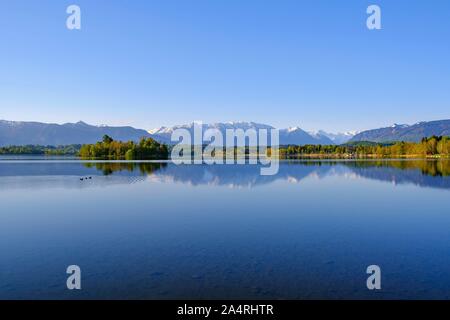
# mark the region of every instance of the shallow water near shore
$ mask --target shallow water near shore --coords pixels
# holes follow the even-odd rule
[[[165,162],[85,162],[75,160],[26,158],[14,159],[2,157],[0,161],[0,253],[0,299],[192,299],[196,298],[223,299],[450,299],[450,160],[283,161],[276,176],[261,176],[259,165],[176,165]],[[381,266],[383,290],[369,291],[366,286],[366,267],[373,264]],[[78,264],[82,271],[82,291],[69,291],[66,287],[66,267]]]

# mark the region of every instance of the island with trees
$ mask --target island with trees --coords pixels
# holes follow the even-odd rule
[[[117,141],[105,134],[102,141],[92,144],[86,144],[82,145],[78,155],[84,159],[112,159],[117,160],[121,159],[130,160],[167,160],[169,155],[168,147],[164,144],[161,144],[151,138],[143,138],[137,143],[130,141],[127,142]]]

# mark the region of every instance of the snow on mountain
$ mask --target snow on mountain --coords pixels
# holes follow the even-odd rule
[[[390,127],[395,128],[406,128],[410,126],[407,124],[399,124],[395,123]]]
[[[317,137],[326,137],[330,139],[333,143],[339,145],[339,144],[343,144],[347,142],[355,136],[359,132],[355,131],[349,131],[342,133],[331,133],[321,130],[314,132],[309,132],[312,136]]]
[[[287,145],[292,144],[292,145],[315,144],[333,144],[333,141],[326,136],[313,136],[308,133],[297,126],[279,130],[280,138],[280,145]],[[202,124],[202,128],[203,132],[209,129],[216,129],[220,131],[225,138],[226,134],[226,129],[241,129],[245,131],[249,129],[253,129],[257,130],[264,129],[269,130],[274,128],[273,126],[252,122],[244,122],[230,122],[207,124]],[[187,129],[192,135],[193,133],[194,123],[186,125],[179,125],[171,127],[162,127],[147,131],[151,134],[158,140],[158,138],[163,139],[166,141],[171,139],[171,136],[174,130],[179,129]]]

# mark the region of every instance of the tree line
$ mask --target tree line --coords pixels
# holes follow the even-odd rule
[[[14,146],[0,147],[0,155],[77,155],[82,145],[74,144],[75,145],[57,146],[46,146],[34,145]]]
[[[450,136],[433,136],[428,138],[423,138],[419,143],[409,142],[379,143],[369,142],[355,142],[342,145],[297,145],[281,146],[279,150],[280,157],[285,159],[306,157],[355,158],[371,157],[376,158],[401,157],[450,157]],[[33,155],[77,155],[86,159],[162,160],[169,159],[169,147],[150,138],[143,138],[137,143],[130,141],[126,142],[116,141],[105,134],[102,141],[93,144],[58,146],[45,146],[33,145],[0,147],[0,155],[14,154]],[[244,154],[248,155],[254,152],[244,148]],[[225,150],[220,150],[224,155],[234,150],[229,151]],[[270,155],[270,147],[266,152]],[[238,153],[235,147],[234,154]]]
[[[159,143],[153,139],[149,138],[143,138],[137,143],[130,141],[127,142],[117,141],[105,134],[102,141],[92,144],[86,144],[82,146],[79,152],[79,157],[86,159],[115,159],[138,160],[163,160],[168,159],[168,154],[169,154],[167,146]]]
[[[433,136],[428,138],[423,138],[419,143],[409,142],[400,142],[381,144],[383,143],[364,142],[352,143],[341,145],[308,145],[296,146],[292,145],[286,146],[280,148],[280,158],[293,158],[305,156],[317,156],[346,157],[377,157],[381,158],[397,156],[404,157],[410,156],[425,157],[446,157],[450,156],[450,137],[446,136]]]

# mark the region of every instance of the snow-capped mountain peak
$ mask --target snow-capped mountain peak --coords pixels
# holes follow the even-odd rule
[[[354,131],[350,131],[342,133],[328,133],[323,130],[320,130],[312,132],[306,132],[299,126],[288,127],[288,128],[279,130],[280,136],[280,144],[284,145],[293,144],[343,144],[350,140],[358,132]],[[240,129],[244,130],[253,129],[257,130],[262,129],[270,130],[275,128],[269,125],[254,122],[236,121],[228,121],[209,124],[202,123],[202,127],[203,131],[210,129],[220,130],[225,137],[226,129]],[[159,138],[170,141],[171,135],[174,130],[181,128],[191,131],[193,130],[195,122],[184,125],[178,125],[171,127],[162,127],[147,131],[157,138]]]
[[[333,144],[333,141],[324,135],[313,136],[303,130],[298,126],[297,126],[279,130],[280,142],[281,145],[320,144]],[[241,129],[245,131],[251,129],[259,130],[264,129],[268,131],[275,128],[273,126],[254,122],[236,121],[232,121],[228,122],[223,122],[208,124],[202,124],[203,133],[204,132],[209,129],[219,130],[225,138],[227,129]],[[163,141],[170,141],[173,131],[180,128],[186,129],[191,132],[193,132],[195,122],[187,125],[179,125],[171,127],[162,127],[147,131],[158,140]]]
[[[392,126],[392,128],[406,128],[410,126],[407,124],[400,124],[394,123]]]
[[[320,131],[309,132],[309,134],[313,136],[318,138],[321,137],[326,137],[331,140],[334,144],[343,144],[347,142],[352,138],[359,132],[355,131],[349,131],[341,133],[330,133],[323,130],[318,130]]]
[[[287,130],[287,132],[294,132],[300,130],[301,130],[301,128],[297,126],[293,127],[289,127]]]

